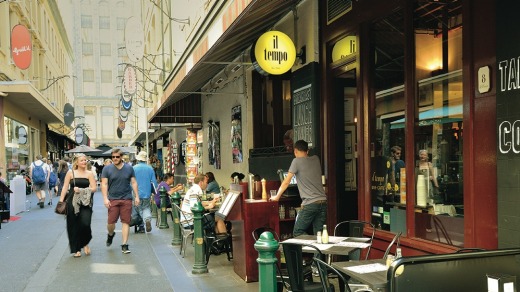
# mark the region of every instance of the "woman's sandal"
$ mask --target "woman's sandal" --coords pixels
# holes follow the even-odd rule
[[[85,256],[86,254],[87,256],[91,254],[91,251],[89,246],[85,246],[84,249]]]
[[[74,258],[78,258],[81,257],[81,252],[80,251],[76,252],[73,256]]]

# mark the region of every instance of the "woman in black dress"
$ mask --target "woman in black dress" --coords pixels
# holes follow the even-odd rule
[[[92,210],[92,200],[93,194],[97,189],[97,185],[93,173],[87,170],[87,160],[85,154],[77,154],[73,160],[72,170],[68,171],[64,179],[63,188],[61,192],[60,201],[64,201],[66,195],[67,207],[67,228],[70,250],[74,257],[81,257],[81,249],[83,248],[85,255],[90,255],[91,252],[88,244],[92,238],[91,224]]]

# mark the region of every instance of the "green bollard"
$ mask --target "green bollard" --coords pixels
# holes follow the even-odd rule
[[[155,199],[151,205],[151,210],[152,218],[156,219],[159,217],[157,216],[158,210],[157,205],[155,203]],[[154,196],[157,196],[157,194],[154,194]]]
[[[257,258],[259,274],[259,291],[277,291],[276,266],[275,266],[277,261],[276,252],[278,250],[279,246],[278,242],[274,239],[273,233],[267,231],[262,233],[260,237],[253,246],[259,252],[259,257]]]
[[[167,218],[166,207],[167,207],[166,200],[166,190],[162,185],[159,191],[160,193],[161,204],[160,213],[161,222],[159,226],[159,229],[165,229],[169,228],[169,226],[167,222]]]
[[[181,197],[178,192],[174,192],[170,199],[172,206],[172,211],[174,220],[173,221],[173,234],[172,245],[180,245],[182,241],[181,227],[180,222],[180,215],[178,211],[173,207],[174,203],[175,205],[180,207],[180,202]]]
[[[197,204],[191,208],[194,218],[194,239],[195,247],[194,245],[195,255],[195,259],[193,268],[192,273],[197,274],[208,273],[208,271],[205,256],[204,236],[203,231],[203,226],[202,221],[204,208],[202,206],[201,202],[197,202]]]

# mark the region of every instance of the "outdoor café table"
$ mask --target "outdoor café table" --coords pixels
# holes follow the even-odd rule
[[[365,242],[370,240],[370,238],[361,238],[345,237],[329,236],[329,244],[323,244],[317,243],[316,235],[300,235],[300,236],[283,241],[283,243],[310,244],[316,247],[324,254],[329,256],[332,255],[347,255],[356,250],[360,248],[365,248],[370,244]],[[303,246],[302,250],[305,252],[311,252],[315,251],[312,248]]]
[[[335,262],[330,264],[340,272],[355,280],[367,285],[375,291],[386,291],[387,283],[387,275],[388,267],[387,267],[384,259],[374,259],[370,260],[350,261]]]

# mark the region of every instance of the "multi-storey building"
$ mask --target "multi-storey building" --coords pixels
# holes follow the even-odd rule
[[[134,115],[125,116],[125,122],[120,124],[120,105],[123,75],[125,68],[128,64],[135,65],[128,57],[125,45],[125,27],[129,18],[133,16],[139,16],[139,1],[114,1],[82,0],[84,1],[70,1],[70,9],[69,14],[72,18],[72,40],[75,61],[72,72],[78,77],[74,79],[74,87],[76,122],[83,126],[90,140],[90,146],[97,146],[103,143],[113,146],[126,145],[134,133]],[[135,99],[132,107],[137,107]]]
[[[7,173],[8,179],[22,170],[39,154],[54,159],[63,155],[63,150],[71,147],[74,141],[67,137],[72,134],[72,129],[64,124],[64,106],[73,101],[72,82],[72,67],[73,57],[72,50],[56,0],[49,1],[0,1],[0,120],[3,124],[0,128],[0,172]]]

